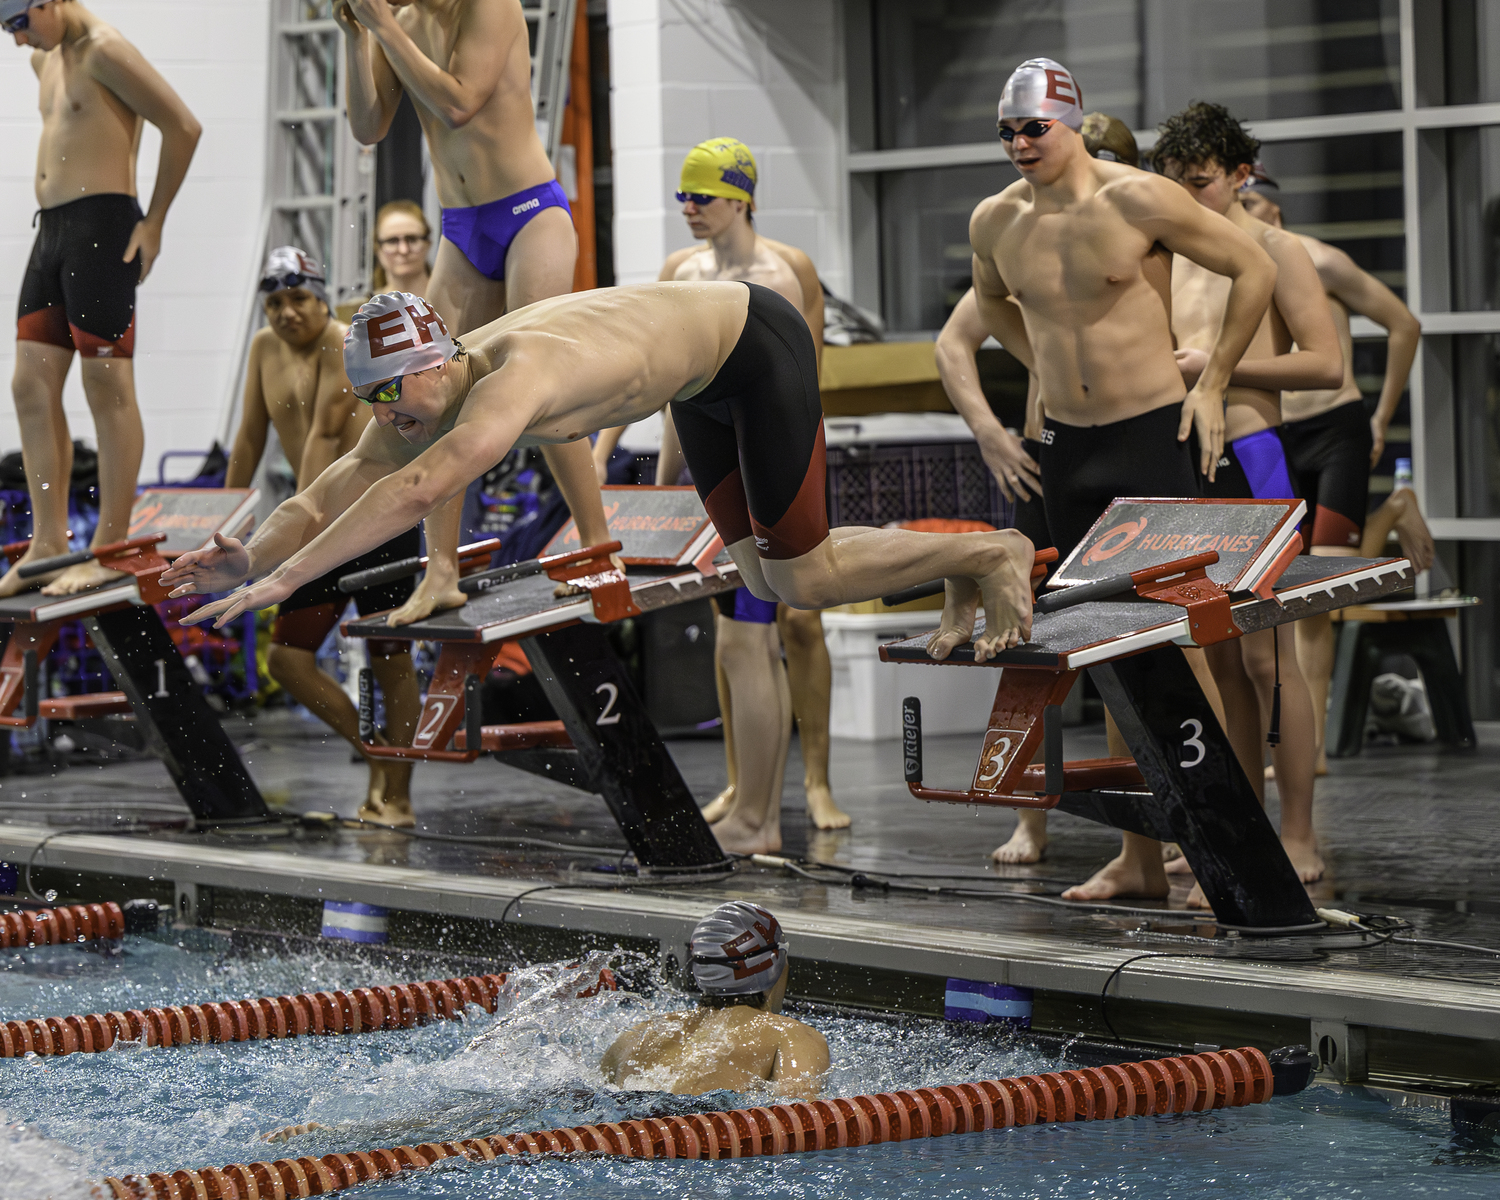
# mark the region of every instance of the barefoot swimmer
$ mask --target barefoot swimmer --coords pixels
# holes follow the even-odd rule
[[[973,649],[982,662],[1030,637],[1032,544],[1016,531],[952,534],[857,528],[829,529],[826,520],[824,438],[812,340],[803,316],[783,298],[754,284],[714,281],[617,287],[544,300],[472,332],[467,348],[454,342],[439,314],[414,295],[384,292],[359,309],[344,343],[345,367],[357,394],[373,405],[374,417],[356,447],[274,512],[247,545],[228,538],[180,558],[162,578],[179,595],[224,591],[247,579],[258,582],[195,612],[190,619],[223,625],[241,613],[279,603],[300,586],[403,532],[490,468],[514,446],[572,442],[600,429],[638,420],[670,401],[695,484],[744,581],[759,599],[810,609],[863,600],[938,578],[949,581],[942,625],[928,651],[939,660],[970,639],[981,598],[988,623]]]
[[[698,1009],[656,1016],[627,1030],[604,1052],[599,1070],[610,1083],[633,1090],[659,1090],[691,1095],[720,1090],[743,1092],[768,1082],[776,1095],[812,1100],[820,1093],[830,1060],[826,1038],[814,1028],[780,1014],[789,976],[787,944],[777,919],[763,907],[743,900],[724,904],[698,923],[691,938],[692,974],[702,994]]]

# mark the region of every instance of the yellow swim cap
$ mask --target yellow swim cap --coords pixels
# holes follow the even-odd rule
[[[682,166],[680,188],[682,192],[715,196],[752,202],[757,178],[757,167],[751,151],[742,142],[732,138],[715,138],[700,143],[689,152]]]

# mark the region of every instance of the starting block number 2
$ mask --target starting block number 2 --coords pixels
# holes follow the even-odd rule
[[[596,726],[606,726],[618,724],[621,718],[621,714],[613,710],[618,700],[619,690],[618,686],[608,681],[597,686],[594,694],[607,693],[607,697],[602,711],[596,720]]]

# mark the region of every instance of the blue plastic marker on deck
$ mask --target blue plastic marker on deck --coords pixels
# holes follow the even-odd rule
[[[948,978],[945,995],[945,1019],[980,1023],[1006,1023],[1018,1028],[1029,1028],[1031,1024],[1033,989],[952,978]]]
[[[323,937],[370,944],[385,944],[388,940],[387,908],[355,902],[325,901],[321,933]]]

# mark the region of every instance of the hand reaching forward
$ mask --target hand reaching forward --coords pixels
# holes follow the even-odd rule
[[[198,624],[214,617],[214,628],[221,628],[247,611],[265,609],[286,600],[296,590],[295,586],[285,581],[278,571],[255,583],[239,589],[217,601],[205,605],[179,620],[182,625]]]
[[[241,541],[215,533],[213,545],[180,555],[161,575],[161,584],[172,589],[171,596],[201,595],[226,591],[244,581],[250,574],[249,554]]]

